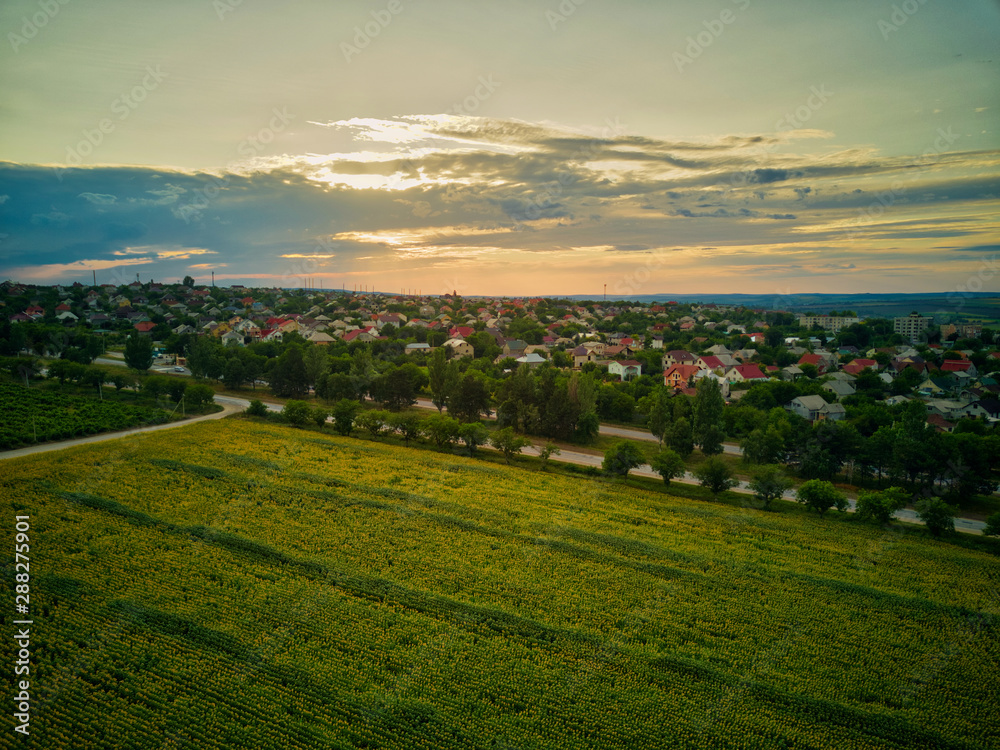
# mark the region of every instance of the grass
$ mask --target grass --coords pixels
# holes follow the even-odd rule
[[[46,624],[35,676],[33,731],[71,747],[159,746],[164,740],[201,747],[604,747],[771,747],[968,748],[1000,745],[1000,731],[992,719],[1000,678],[991,667],[1000,658],[997,542],[979,537],[941,543],[900,525],[887,531],[835,514],[820,518],[793,505],[765,514],[730,494],[706,503],[703,490],[634,477],[625,482],[587,477],[553,463],[542,473],[532,458],[508,467],[488,452],[478,459],[285,427],[249,419],[228,419],[10,461],[0,496],[32,522],[32,613]]]

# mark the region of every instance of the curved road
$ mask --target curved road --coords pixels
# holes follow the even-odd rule
[[[249,400],[225,396],[216,396],[215,400],[223,406],[223,411],[208,415],[155,426],[134,428],[129,430],[80,438],[17,449],[0,453],[0,459],[6,459],[58,450],[78,445],[95,443],[141,433],[175,428],[206,420],[217,419],[242,411],[250,404]],[[599,468],[604,460],[601,455],[564,450],[549,460]],[[955,530],[979,535],[985,526],[984,522],[966,518],[954,518]],[[904,522],[922,524],[914,510],[905,509],[895,512],[894,517]],[[657,479],[661,478],[646,463],[630,472],[637,475]],[[644,433],[622,428],[608,427],[609,433],[630,437],[630,432],[640,436]],[[671,480],[683,484],[697,485],[698,481],[689,471],[684,476]],[[753,494],[743,481],[731,491],[743,494]],[[522,451],[525,455],[538,456],[539,445],[530,445]],[[280,412],[283,405],[264,402],[270,412]],[[793,491],[786,491],[784,495],[786,500],[795,501]],[[849,499],[849,512],[855,512],[855,501]],[[418,406],[436,408],[428,400]],[[646,432],[647,440],[653,437]]]

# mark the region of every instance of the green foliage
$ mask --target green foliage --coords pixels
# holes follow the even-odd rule
[[[299,398],[308,394],[309,382],[302,351],[299,346],[291,345],[274,361],[270,374],[270,386],[272,391],[276,396],[283,397]]]
[[[332,416],[334,420],[334,427],[335,431],[344,436],[350,435],[354,427],[355,419],[361,408],[361,404],[357,401],[350,399],[343,399],[336,404],[332,411]]]
[[[691,455],[694,449],[694,445],[691,432],[691,425],[689,420],[685,417],[680,417],[673,424],[667,436],[667,442],[670,448],[677,452],[682,458],[686,458]]]
[[[204,407],[214,402],[215,392],[209,385],[188,382],[183,390],[183,395],[188,408],[196,410]],[[183,385],[185,381],[180,381]]]
[[[982,533],[986,536],[1000,536],[1000,512],[993,514],[986,519],[986,523]]]
[[[522,448],[531,444],[529,439],[517,435],[511,427],[506,427],[494,432],[489,439],[490,444],[502,454],[507,464],[510,464],[513,457],[519,454]]]
[[[460,424],[459,433],[459,437],[469,450],[470,455],[475,455],[478,447],[488,444],[489,438],[489,432],[485,426],[479,422],[469,422]]]
[[[357,417],[355,421],[356,426],[369,432],[373,438],[377,438],[391,428],[391,421],[390,412],[383,410],[368,410],[360,413]]]
[[[299,400],[290,400],[285,405],[282,411],[282,415],[286,418],[289,423],[296,427],[303,427],[312,420],[312,408],[307,402]]]
[[[434,405],[438,408],[439,414],[448,404],[450,399],[458,384],[459,374],[457,364],[454,360],[448,361],[447,352],[444,347],[439,347],[432,352],[428,362],[429,387]]]
[[[626,479],[631,470],[645,463],[645,458],[640,448],[634,443],[630,441],[619,441],[605,452],[601,468],[607,473],[612,475],[621,476]]]
[[[247,415],[258,417],[266,417],[270,413],[267,407],[261,400],[253,399],[249,404],[245,411]]]
[[[153,358],[153,347],[151,338],[140,334],[138,331],[134,331],[126,340],[124,354],[126,365],[132,369],[144,373],[152,366]]]
[[[685,475],[685,467],[684,460],[677,452],[667,447],[660,450],[650,463],[651,468],[662,477],[665,484],[669,485],[672,479]]]
[[[845,495],[841,492],[829,481],[814,479],[803,483],[797,491],[796,496],[797,501],[806,505],[809,510],[816,510],[821,515],[834,506],[841,512],[846,512],[849,506]]]
[[[312,409],[311,418],[321,430],[327,423],[329,415],[329,411],[323,407],[317,406]]]
[[[542,471],[546,470],[548,462],[551,456],[561,454],[561,449],[554,444],[550,442],[539,449],[539,457]]]
[[[888,524],[892,519],[894,513],[905,506],[909,498],[908,493],[900,487],[892,487],[883,491],[864,491],[859,494],[856,504],[856,516],[859,520],[873,522],[880,525]]]
[[[718,382],[711,378],[702,378],[698,383],[693,406],[692,435],[693,442],[707,455],[714,455],[722,452],[722,443],[724,436],[721,426],[723,422],[723,412],[725,404]]]
[[[438,448],[449,448],[458,440],[460,433],[460,423],[454,418],[438,414],[433,414],[422,419],[421,429]]]
[[[464,423],[478,422],[482,416],[489,416],[491,411],[491,400],[490,393],[486,378],[483,374],[470,369],[458,380],[451,394],[447,405],[449,414]]]
[[[929,497],[917,502],[915,506],[919,518],[924,523],[927,530],[933,537],[940,537],[954,532],[954,518],[957,510],[939,497]]]
[[[407,444],[412,440],[418,439],[421,433],[421,417],[414,414],[393,414],[389,416],[388,423],[391,429],[395,430],[404,439],[404,444]]]
[[[719,456],[711,456],[693,471],[694,476],[699,480],[700,484],[711,492],[716,497],[724,491],[728,490],[738,485],[738,481],[734,476],[732,470],[727,462]]]
[[[762,465],[754,472],[748,484],[748,488],[753,492],[756,499],[762,502],[765,510],[769,510],[773,501],[781,499],[786,491],[790,489],[793,485],[790,479],[785,475],[780,466],[774,465]]]
[[[658,443],[662,446],[664,438],[671,426],[673,419],[673,407],[666,388],[659,385],[650,396],[650,405],[648,417],[648,423],[651,434],[658,438]]]
[[[15,383],[0,383],[0,411],[3,415],[0,425],[0,449],[8,449],[25,445],[125,429],[144,424],[158,424],[167,420],[167,414],[162,409],[142,407],[109,400],[101,401],[95,398],[74,396],[31,388]]]

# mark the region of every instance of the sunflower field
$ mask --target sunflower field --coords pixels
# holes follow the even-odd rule
[[[982,748],[999,747],[1000,641],[998,630],[1000,563],[989,543],[962,545],[931,540],[921,533],[683,500],[604,480],[558,476],[494,463],[239,420],[219,420],[3,462],[0,491],[13,530],[13,515],[31,517],[31,614],[34,620],[31,737],[19,746],[78,748]],[[13,555],[6,556],[4,607],[13,603]],[[3,658],[13,664],[15,644],[3,639]]]

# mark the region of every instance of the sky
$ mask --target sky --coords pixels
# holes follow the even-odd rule
[[[0,13],[0,278],[37,283],[175,281],[187,275],[222,285],[340,288],[431,294],[497,295],[749,293],[762,294],[1000,291],[1000,4],[995,0],[723,0],[700,1],[586,0],[486,3],[451,0],[304,0],[282,4],[251,0],[5,0]]]

